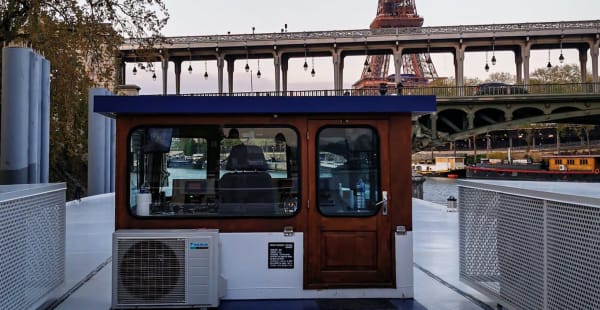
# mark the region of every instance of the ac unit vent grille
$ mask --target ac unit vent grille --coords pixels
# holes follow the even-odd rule
[[[186,303],[185,288],[185,249],[186,243],[185,239],[118,239],[118,300],[120,304],[177,303]]]

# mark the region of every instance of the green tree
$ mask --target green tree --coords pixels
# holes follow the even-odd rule
[[[87,187],[87,103],[88,89],[92,87],[101,87],[114,88],[116,54],[125,37],[142,47],[152,47],[165,39],[160,34],[169,17],[163,0],[38,0],[34,1],[14,0],[0,0],[0,40],[3,46],[29,46],[42,54],[50,61],[52,74],[51,93],[50,181],[68,182],[68,198],[72,198],[76,188],[80,188],[85,195]]]

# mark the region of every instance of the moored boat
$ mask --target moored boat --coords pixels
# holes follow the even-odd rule
[[[445,177],[454,178],[465,177],[465,170],[464,157],[450,156],[439,156],[435,158],[435,164],[416,163],[412,165],[413,171],[425,176],[436,177]]]
[[[555,155],[553,156],[545,156],[542,163],[482,163],[472,166],[466,166],[466,178],[488,179],[511,180],[546,181],[564,181],[587,182],[600,182],[600,155]]]

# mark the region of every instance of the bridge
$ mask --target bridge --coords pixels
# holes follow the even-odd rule
[[[170,81],[167,71],[171,62],[174,66],[174,79],[176,94],[180,94],[182,63],[216,60],[218,72],[218,93],[223,94],[225,76],[228,82],[228,93],[234,93],[234,62],[241,61],[248,63],[249,59],[273,59],[275,79],[274,91],[287,91],[288,61],[293,58],[306,58],[307,54],[316,57],[331,57],[333,74],[332,89],[339,90],[343,88],[344,58],[350,56],[393,55],[396,82],[400,82],[402,69],[402,55],[415,54],[451,53],[454,59],[456,85],[461,88],[464,84],[465,54],[471,52],[500,51],[513,51],[517,84],[529,84],[530,64],[530,54],[532,50],[542,50],[561,49],[578,49],[582,83],[588,79],[587,64],[589,51],[591,58],[591,81],[598,83],[598,61],[600,41],[600,20],[533,23],[524,23],[392,28],[303,32],[232,34],[205,36],[169,37],[165,43],[158,47],[149,49],[131,40],[122,45],[119,56],[120,72],[120,82],[125,85],[125,63],[136,63],[138,68],[154,71],[154,68],[145,68],[144,63],[158,63],[162,69],[163,94],[167,94],[167,85]]]
[[[146,63],[152,66],[157,61],[161,67],[163,94],[167,95],[167,84],[173,79],[168,76],[169,64],[174,65],[175,93],[180,96],[182,63],[216,60],[218,72],[218,89],[216,93],[199,95],[282,95],[295,96],[318,95],[379,95],[379,89],[343,89],[344,58],[350,56],[393,55],[396,83],[401,81],[402,55],[441,53],[451,53],[454,58],[456,87],[423,87],[405,88],[405,95],[437,95],[438,111],[430,115],[424,115],[415,121],[415,148],[466,139],[498,130],[509,129],[536,122],[570,122],[596,124],[600,123],[600,82],[598,78],[598,61],[600,41],[600,20],[526,23],[424,27],[412,27],[331,31],[234,34],[167,38],[167,43],[153,49],[147,49],[133,41],[123,43],[120,53],[120,83],[126,84],[125,63],[135,63],[134,70],[143,69]],[[528,90],[526,94],[496,94],[476,96],[474,86],[464,86],[465,53],[491,51],[513,51],[517,84],[523,89]],[[532,50],[549,50],[578,49],[582,82],[576,84],[530,85],[530,54]],[[312,56],[331,57],[334,78],[331,90],[288,91],[287,79],[289,59],[306,58],[308,53]],[[272,91],[244,93],[234,92],[234,65],[237,60],[248,63],[249,59],[273,59],[275,76]],[[591,79],[587,71],[588,51],[591,56]],[[227,93],[223,89],[225,76],[228,83]]]

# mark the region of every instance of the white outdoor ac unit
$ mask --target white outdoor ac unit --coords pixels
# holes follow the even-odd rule
[[[219,241],[218,230],[199,230],[118,230],[113,235],[113,245],[112,268],[113,273],[112,290],[112,308],[166,308],[189,307],[219,307]]]

